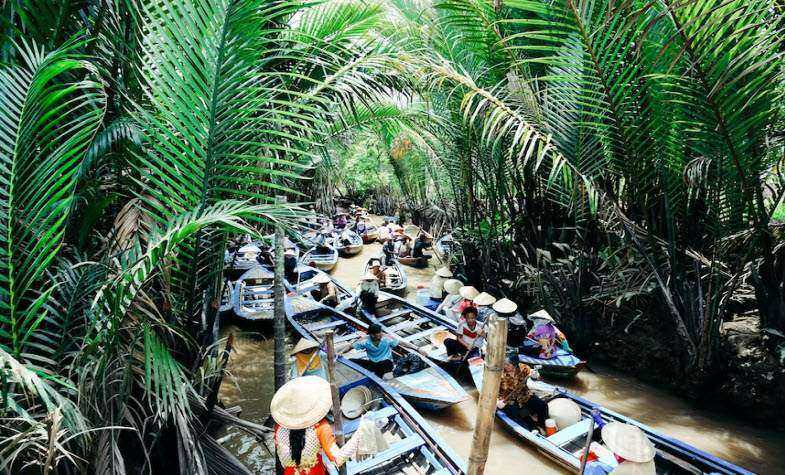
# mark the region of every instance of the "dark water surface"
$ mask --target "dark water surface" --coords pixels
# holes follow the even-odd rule
[[[660,431],[753,471],[763,474],[785,474],[785,433],[752,428],[730,414],[703,409],[672,394],[613,371],[592,365],[594,372],[584,371],[573,381],[561,385],[598,404],[638,420]],[[260,328],[257,333],[229,325],[223,333],[233,332],[238,336],[229,367],[232,377],[225,380],[221,388],[221,397],[226,406],[239,405],[243,408],[242,417],[262,424],[267,417],[273,392],[273,345],[271,328]],[[498,423],[492,437],[486,473],[495,475],[527,473],[546,474],[569,473],[510,435]],[[471,398],[442,412],[423,414],[448,444],[467,459],[477,408],[477,391],[467,386]],[[261,444],[243,433],[231,431],[223,443],[256,473],[269,473],[273,471],[272,458]],[[380,253],[381,245],[365,245],[362,254],[349,258],[341,258],[333,275],[351,287],[356,286],[368,257]],[[409,299],[414,299],[418,285],[428,285],[435,268],[415,269],[406,267],[409,278]]]

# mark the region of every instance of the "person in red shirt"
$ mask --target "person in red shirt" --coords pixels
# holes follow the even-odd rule
[[[459,320],[456,332],[459,339],[448,338],[444,342],[447,352],[451,360],[463,360],[475,354],[479,355],[479,344],[481,339],[484,335],[484,327],[482,323],[477,320],[477,311],[475,307],[469,306],[464,309]]]

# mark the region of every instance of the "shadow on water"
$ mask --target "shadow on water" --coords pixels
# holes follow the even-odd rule
[[[600,405],[632,417],[669,435],[761,474],[785,474],[785,434],[747,427],[742,420],[731,415],[706,410],[679,398],[675,395],[603,367],[591,366],[596,372],[584,371],[573,381],[556,381],[561,385]],[[221,399],[227,406],[241,405],[243,417],[261,424],[267,418],[273,391],[273,345],[271,328],[259,328],[264,334],[229,325],[223,332],[236,332],[238,336],[229,367],[232,377],[226,379],[221,389]],[[555,474],[568,473],[511,435],[497,423],[492,438],[486,473],[497,475],[520,473]],[[448,444],[464,457],[468,458],[477,408],[477,391],[466,386],[471,396],[468,400],[442,412],[423,414]],[[273,459],[263,446],[252,438],[238,431],[231,431],[223,443],[256,473],[273,473]],[[361,254],[340,260],[332,275],[352,288],[356,287],[367,260],[381,252],[380,244],[365,245]],[[431,267],[423,269],[405,268],[409,277],[408,298],[414,300],[418,285],[427,286],[439,261],[432,259]]]

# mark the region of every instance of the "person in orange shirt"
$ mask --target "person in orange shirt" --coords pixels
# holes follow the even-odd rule
[[[327,471],[325,458],[339,467],[350,457],[356,453],[360,442],[359,431],[342,447],[338,446],[333,430],[326,418],[332,404],[330,385],[326,380],[318,376],[304,376],[289,381],[276,392],[271,403],[271,414],[276,423],[274,429],[274,440],[277,456],[284,470],[284,475],[325,475]]]

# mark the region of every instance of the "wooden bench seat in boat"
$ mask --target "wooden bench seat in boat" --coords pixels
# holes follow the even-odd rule
[[[411,314],[412,310],[408,309],[405,309],[390,313],[381,318],[377,319],[381,323],[397,317],[404,316],[408,314]]]
[[[585,437],[589,430],[591,421],[588,417],[581,420],[581,421],[566,428],[558,431],[545,439],[560,447],[580,437]]]
[[[404,341],[411,342],[421,338],[427,338],[433,333],[437,331],[443,330],[443,327],[435,326],[435,327],[413,334],[408,336],[404,338]]]
[[[389,446],[389,448],[375,455],[371,459],[356,463],[350,463],[352,473],[361,473],[366,470],[370,469],[376,465],[380,464],[417,449],[425,444],[424,440],[418,434],[412,434],[403,439],[396,442]]]
[[[421,324],[425,323],[430,321],[430,319],[426,317],[422,317],[417,319],[404,321],[389,327],[385,330],[389,333],[394,333],[402,329],[415,328]]]
[[[305,325],[305,328],[311,331],[318,331],[340,326],[346,324],[346,322],[342,320],[335,320],[330,322],[322,323],[314,323]]]

